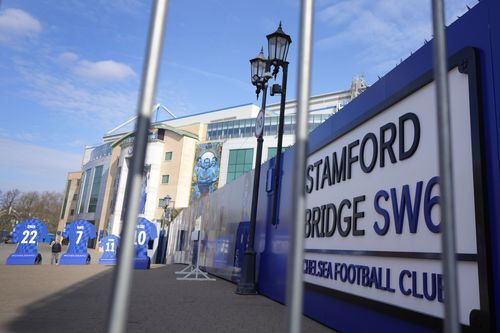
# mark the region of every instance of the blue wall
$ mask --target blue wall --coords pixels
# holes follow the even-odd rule
[[[500,261],[499,250],[500,228],[497,223],[500,219],[500,152],[499,137],[500,121],[495,103],[500,102],[500,90],[495,90],[495,83],[500,83],[500,63],[494,66],[494,59],[500,60],[500,2],[491,0],[483,0],[447,29],[449,56],[470,45],[479,50],[479,55],[483,118],[484,162],[487,180],[487,224],[489,241],[491,245],[490,257],[492,281],[498,281],[492,287],[494,305],[500,301],[500,292],[498,284],[500,280]],[[261,247],[259,274],[259,289],[262,294],[281,302],[285,301],[287,254],[289,223],[292,219],[290,206],[293,180],[290,175],[294,149],[289,149],[284,156],[284,168],[281,195],[280,222],[277,228],[268,223],[270,212],[270,198],[265,191],[265,177],[261,178],[258,216],[259,232],[256,239],[265,240]],[[312,151],[330,142],[342,129],[363,116],[369,110],[394,94],[432,68],[432,43],[428,43],[385,76],[333,117],[320,126],[310,135],[309,150]],[[372,331],[395,332],[432,332],[437,330],[420,326],[417,321],[407,321],[397,318],[394,313],[386,312],[369,305],[361,305],[323,294],[306,288],[305,293],[304,311],[309,316],[343,332],[355,332]],[[500,318],[500,308],[493,306],[491,316]],[[270,166],[263,167],[263,176]]]

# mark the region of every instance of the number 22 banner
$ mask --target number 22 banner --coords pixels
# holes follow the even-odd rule
[[[30,218],[16,225],[12,233],[13,243],[19,243],[15,252],[8,257],[6,263],[8,265],[25,265],[40,264],[42,259],[40,254],[38,252],[38,242],[43,240],[46,236],[48,232],[46,225],[38,219]]]

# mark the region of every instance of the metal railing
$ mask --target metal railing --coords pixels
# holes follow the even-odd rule
[[[134,152],[131,161],[131,167],[128,174],[127,187],[124,203],[126,209],[124,222],[121,233],[121,240],[120,254],[115,272],[111,303],[108,318],[107,329],[108,333],[120,333],[125,331],[129,301],[134,255],[134,235],[139,207],[140,195],[149,130],[154,102],[163,41],[163,37],[168,5],[168,0],[155,0],[152,10],[148,41],[144,63],[141,90],[138,106],[138,113],[135,131]]]

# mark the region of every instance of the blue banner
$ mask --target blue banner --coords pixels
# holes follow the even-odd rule
[[[139,218],[137,223],[134,243],[135,245],[135,263],[134,268],[139,269],[149,269],[151,261],[147,254],[148,245],[149,241],[157,238],[158,236],[156,225],[150,221],[144,218]]]
[[[116,255],[118,250],[120,239],[118,236],[112,235],[107,236],[100,239],[99,246],[103,248],[103,254],[99,260],[99,264],[112,265],[116,265]]]
[[[42,259],[41,255],[38,252],[38,242],[41,242],[45,238],[48,233],[48,229],[44,223],[38,219],[30,218],[16,225],[12,233],[12,239],[14,243],[19,243],[16,249],[15,253],[11,254],[7,259],[6,264],[11,265],[23,265],[40,264]]]
[[[67,224],[63,233],[63,238],[69,238],[69,245],[66,253],[61,257],[60,264],[63,265],[75,265],[90,264],[90,256],[87,252],[87,240],[96,238],[96,230],[93,224],[85,220],[78,220]]]

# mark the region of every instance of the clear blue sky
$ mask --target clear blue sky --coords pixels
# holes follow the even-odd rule
[[[18,188],[23,191],[63,190],[67,171],[79,170],[84,145],[98,144],[103,134],[135,115],[151,4],[145,0],[44,0],[28,1],[0,0],[0,175],[0,190]],[[300,0],[255,0],[249,1],[221,0],[171,0],[168,19],[157,100],[178,115],[186,115],[255,101],[254,89],[249,81],[249,61],[266,43],[265,35],[274,31],[281,19],[284,31],[291,35],[293,41],[289,56],[290,66],[288,97],[294,99],[295,91]],[[317,0],[316,4],[313,59],[312,95],[349,88],[352,75],[362,74],[370,85],[415,50],[431,37],[430,0]],[[448,23],[476,4],[478,0],[446,0]]]

